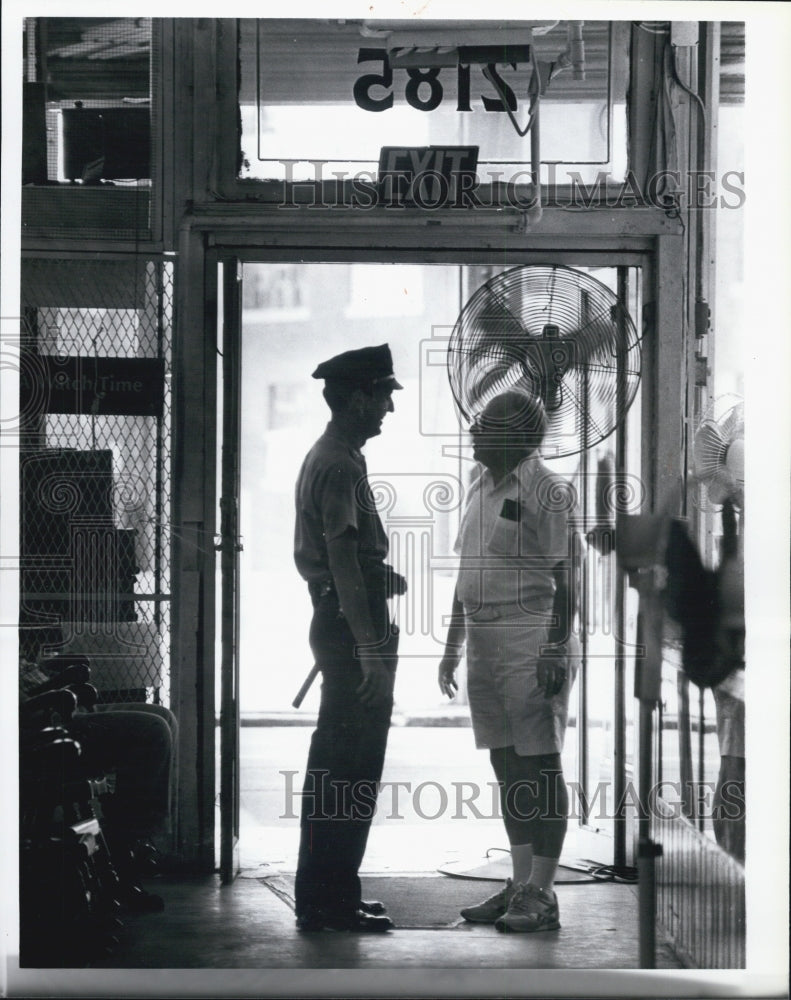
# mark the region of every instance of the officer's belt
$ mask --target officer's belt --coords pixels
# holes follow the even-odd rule
[[[519,612],[526,613],[527,611],[520,602],[510,602],[499,604],[485,604],[473,610],[464,609],[464,617],[474,622],[484,622],[493,621]]]
[[[337,597],[337,592],[333,579],[308,581],[308,588],[311,598],[314,603],[330,595]],[[369,570],[363,566],[361,570],[364,581],[367,587],[385,587],[386,579],[382,568],[373,567]]]

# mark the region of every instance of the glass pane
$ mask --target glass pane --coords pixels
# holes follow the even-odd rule
[[[519,178],[530,160],[530,134],[523,134],[530,119],[530,86],[539,75],[546,90],[540,100],[541,162],[576,166],[584,179],[608,167],[620,175],[625,167],[625,98],[628,54],[624,26],[601,22],[583,22],[580,47],[572,48],[573,22],[421,22],[414,26],[424,65],[401,67],[387,51],[392,44],[384,21],[240,20],[240,105],[242,136],[242,179],[314,180],[318,168],[328,181],[339,171],[350,177],[375,171],[382,146],[478,145],[480,183]],[[484,63],[488,55],[474,54],[468,46],[495,36],[499,53],[507,41],[509,62]],[[463,42],[458,59],[448,61],[441,53]],[[533,24],[533,48],[517,45]],[[571,66],[572,53],[585,53],[577,68]],[[437,43],[443,47],[424,57],[422,49]],[[312,161],[325,161],[320,169]]]
[[[24,144],[23,183],[41,184],[56,182],[90,185],[151,186],[151,69],[152,23],[151,18],[28,18],[25,27]]]
[[[449,614],[455,575],[450,564],[457,523],[462,463],[457,448],[442,448],[459,440],[459,428],[445,369],[446,343],[460,303],[459,268],[442,266],[342,264],[245,264],[243,283],[242,448],[241,516],[244,553],[241,563],[241,697],[244,711],[286,711],[312,664],[307,638],[311,607],[305,586],[293,566],[293,490],[302,460],[327,423],[329,416],[320,385],[309,374],[320,361],[357,344],[390,342],[397,376],[406,389],[394,395],[395,408],[381,437],[370,440],[365,450],[370,480],[391,542],[390,561],[414,582],[407,596],[394,603],[402,631],[399,706],[432,710],[444,703],[434,679],[437,654],[444,639],[443,616]],[[272,663],[291,663],[289,671],[261,669],[259,641],[264,629]],[[318,683],[304,702],[307,711],[318,707]]]

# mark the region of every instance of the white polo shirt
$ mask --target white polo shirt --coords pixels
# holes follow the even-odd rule
[[[570,503],[567,481],[547,468],[538,456],[533,455],[524,460],[495,486],[491,473],[485,469],[473,482],[468,493],[455,548],[461,560],[456,593],[467,611],[486,605],[519,604],[526,608],[552,598],[555,590],[553,570],[557,563],[569,557],[568,518]]]

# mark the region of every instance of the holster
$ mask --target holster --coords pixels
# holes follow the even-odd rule
[[[383,596],[385,600],[397,595],[396,582],[397,575],[391,564],[381,563],[379,564],[369,564],[361,567],[363,578],[370,596]],[[317,581],[308,581],[308,588],[314,607],[323,599],[333,595],[337,598],[337,593],[332,579]]]

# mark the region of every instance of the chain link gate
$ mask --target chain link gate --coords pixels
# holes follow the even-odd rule
[[[22,261],[22,306],[20,484],[20,637],[43,641],[45,651],[88,654],[92,679],[104,702],[141,701],[169,704],[170,598],[171,381],[174,265],[170,259],[138,258],[91,260],[36,258]]]

